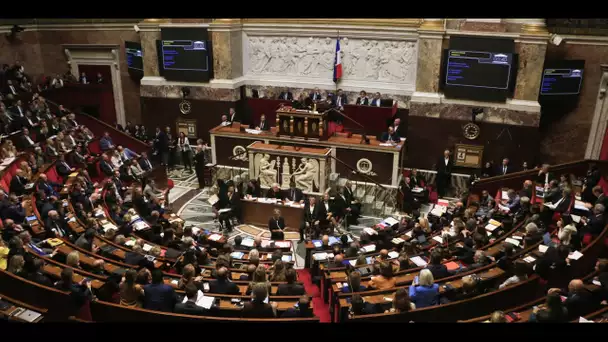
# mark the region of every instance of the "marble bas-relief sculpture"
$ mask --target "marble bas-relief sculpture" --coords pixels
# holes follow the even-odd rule
[[[302,37],[268,37],[254,36],[248,38],[248,49],[249,67],[247,73],[254,75],[262,75],[324,77],[331,78],[333,74],[334,58],[336,43],[336,38]],[[388,41],[341,38],[341,45],[344,80],[363,81],[381,81],[394,83],[415,84],[417,53],[417,46],[415,42],[409,41]]]

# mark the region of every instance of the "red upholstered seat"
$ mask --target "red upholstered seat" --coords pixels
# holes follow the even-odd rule
[[[9,186],[5,181],[3,178],[1,181],[0,179],[0,188],[2,188],[7,194],[9,191]]]
[[[57,173],[56,169],[53,167],[51,168],[49,168],[46,174],[49,181],[55,182],[58,183],[62,183],[58,174]]]
[[[96,154],[101,154],[102,152],[99,142],[99,140],[95,140],[91,142],[90,142],[88,146],[89,149],[91,153]]]

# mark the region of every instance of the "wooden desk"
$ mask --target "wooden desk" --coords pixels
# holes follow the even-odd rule
[[[290,231],[296,231],[298,230],[304,214],[304,208],[302,207],[298,208],[277,203],[264,203],[252,200],[244,199],[241,200],[242,206],[242,218],[245,223],[263,227],[268,227],[268,221],[273,215],[274,209],[279,209],[282,215],[285,220],[286,228],[291,228]]]
[[[34,311],[43,314],[31,323],[39,323],[44,319],[44,315],[48,310],[44,308],[36,307],[20,301],[7,296],[0,293],[0,299],[10,305],[6,310],[0,310],[0,317],[6,317],[10,320],[21,322],[27,322],[23,320],[14,316],[11,316],[17,309],[22,308]]]
[[[357,169],[357,164],[361,161],[362,172],[365,171],[369,177],[383,185],[398,187],[398,171],[405,153],[402,152],[406,143],[402,142],[395,146],[380,146],[380,142],[372,136],[368,136],[370,144],[363,143],[360,135],[354,135],[350,137],[346,135],[332,136],[326,140],[316,141],[276,136],[271,133],[255,134],[250,134],[233,127],[219,126],[210,130],[212,153],[212,163],[220,167],[249,169],[249,158],[233,158],[235,151],[244,150],[253,142],[258,141],[269,144],[286,145],[293,145],[302,147],[333,148],[332,152],[336,158],[342,161],[353,169]],[[330,163],[330,173],[351,174],[352,170],[346,166],[332,159]],[[359,175],[351,175],[351,180],[369,182],[369,180]]]

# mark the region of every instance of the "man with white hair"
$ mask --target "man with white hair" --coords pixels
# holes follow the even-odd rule
[[[595,205],[589,215],[589,217],[583,217],[581,218],[583,222],[584,226],[582,229],[583,234],[589,233],[593,237],[597,237],[602,231],[606,224],[606,220],[604,216],[605,209],[604,205],[600,204],[595,204]]]

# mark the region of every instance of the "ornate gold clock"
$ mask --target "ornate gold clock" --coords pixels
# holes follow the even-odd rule
[[[463,133],[464,137],[470,140],[473,140],[479,137],[480,133],[480,127],[476,124],[472,122],[468,122],[463,128]]]

